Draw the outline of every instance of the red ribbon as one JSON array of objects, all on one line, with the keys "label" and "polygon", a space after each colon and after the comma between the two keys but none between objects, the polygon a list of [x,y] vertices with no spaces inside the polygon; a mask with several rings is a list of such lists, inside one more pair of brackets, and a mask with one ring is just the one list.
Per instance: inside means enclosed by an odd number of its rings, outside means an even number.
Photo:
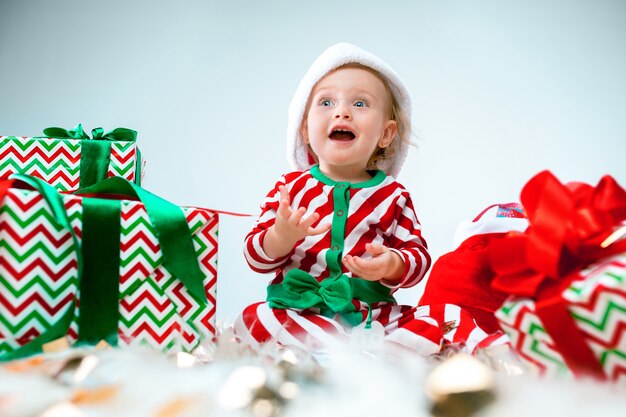
[{"label": "red ribbon", "polygon": [[604,176],[596,187],[581,183],[562,184],[550,171],[543,171],[528,181],[521,193],[521,202],[527,214],[530,225],[525,233],[511,232],[504,238],[494,242],[490,250],[490,262],[495,274],[492,287],[507,294],[533,298],[536,302],[536,312],[561,353],[566,363],[576,376],[589,375],[602,379],[606,379],[603,369],[576,326],[568,311],[561,295],[564,289],[578,276],[577,271],[594,262],[611,255],[626,252],[626,239],[621,239],[603,248],[602,244],[626,218],[626,192],[611,176]]}]

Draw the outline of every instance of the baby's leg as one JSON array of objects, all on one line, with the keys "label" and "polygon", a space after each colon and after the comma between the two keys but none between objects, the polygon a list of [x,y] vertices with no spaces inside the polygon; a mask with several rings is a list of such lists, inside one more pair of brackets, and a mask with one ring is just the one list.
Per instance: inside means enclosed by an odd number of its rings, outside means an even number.
[{"label": "baby's leg", "polygon": [[346,331],[338,322],[307,310],[303,311],[288,309],[273,309],[264,301],[248,306],[236,320],[234,325],[236,334],[246,343],[255,348],[267,342],[276,342],[282,345],[296,347],[311,350],[318,350],[347,340]]},{"label": "baby's leg", "polygon": [[442,330],[436,320],[428,316],[428,310],[420,307],[412,307],[393,304],[386,304],[381,306],[372,308],[372,319],[382,324],[386,332],[385,341],[392,342],[414,351],[424,356],[428,356],[439,352],[442,344]]}]

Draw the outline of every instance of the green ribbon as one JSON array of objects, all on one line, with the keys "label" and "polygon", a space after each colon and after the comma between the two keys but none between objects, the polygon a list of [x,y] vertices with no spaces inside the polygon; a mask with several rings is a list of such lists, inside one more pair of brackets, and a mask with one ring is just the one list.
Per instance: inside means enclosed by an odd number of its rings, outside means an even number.
[{"label": "green ribbon", "polygon": [[[184,214],[180,207],[157,196],[123,178],[117,177],[110,177],[90,187],[83,188],[75,192],[76,195],[87,194],[109,194],[120,195],[138,198],[144,205],[155,231],[163,256],[163,265],[170,273],[181,281],[195,300],[205,306],[208,302],[203,283],[205,277],[200,268],[193,244],[190,230]],[[119,258],[119,240],[115,256]],[[111,254],[101,254],[101,256],[114,256]],[[119,278],[118,271],[115,279]],[[104,199],[96,199],[100,202]]]},{"label": "green ribbon", "polygon": [[119,304],[120,230],[121,202],[117,200],[112,200],[93,198],[82,198],[82,252],[85,263],[83,271],[83,277],[80,283],[80,314],[78,318],[78,344],[96,344],[103,339],[112,346],[117,346],[117,339],[119,315]]},{"label": "green ribbon", "polygon": [[[81,188],[92,185],[103,179],[107,178],[111,149],[111,142],[118,141],[126,141],[135,142],[137,133],[135,130],[124,128],[117,128],[105,133],[103,128],[99,127],[92,129],[91,134],[91,138],[85,131],[80,123],[73,128],[68,130],[60,127],[49,127],[43,130],[44,135],[50,137],[76,139],[82,140],[81,145],[80,178],[79,185]],[[138,153],[137,162],[138,167],[141,163],[140,156]],[[135,181],[139,184],[141,177],[136,175]]]},{"label": "green ribbon", "polygon": [[[53,217],[60,226],[71,233],[73,243],[73,247],[76,251],[77,261],[77,277],[73,279],[75,285],[81,281],[83,266],[82,257],[78,240],[68,218],[62,198],[56,189],[46,183],[41,179],[21,174],[14,174],[9,178],[21,181],[32,187],[40,193],[51,209]],[[44,344],[65,336],[75,315],[76,304],[73,300],[62,315],[60,319],[27,344],[11,352],[0,354],[0,361],[14,360],[32,355],[41,352]]]},{"label": "green ribbon", "polygon": [[357,310],[352,302],[354,298],[369,304],[377,302],[396,302],[388,288],[378,282],[369,281],[358,278],[350,277],[344,274],[319,281],[309,274],[299,269],[291,269],[284,277],[282,283],[268,286],[267,291],[267,300],[271,308],[285,309],[289,308],[306,309],[315,307],[320,309],[320,313],[327,317],[332,317],[338,313],[344,320],[354,326],[362,322],[363,318],[361,312]]},{"label": "green ribbon", "polygon": [[80,123],[73,128],[68,130],[60,127],[48,127],[43,130],[44,135],[49,137],[60,138],[83,139],[114,141],[128,141],[135,142],[137,133],[135,130],[124,128],[117,128],[105,133],[103,128],[99,127],[92,129],[91,134],[91,138],[85,131]]},{"label": "green ribbon", "polygon": [[[119,284],[121,220],[121,201],[105,197],[112,195],[138,198],[144,205],[155,231],[163,256],[163,266],[186,287],[190,295],[200,304],[206,305],[208,301],[203,283],[204,275],[200,269],[188,224],[181,208],[120,177],[111,177],[96,184],[76,191],[76,195],[90,195],[83,197],[83,243],[82,250],[85,261],[84,275],[80,288],[79,343],[95,344],[103,339],[112,345],[117,345],[117,332],[119,317]],[[101,195],[106,198],[94,198],[93,195]],[[194,324],[188,321],[189,325],[194,328]]]}]

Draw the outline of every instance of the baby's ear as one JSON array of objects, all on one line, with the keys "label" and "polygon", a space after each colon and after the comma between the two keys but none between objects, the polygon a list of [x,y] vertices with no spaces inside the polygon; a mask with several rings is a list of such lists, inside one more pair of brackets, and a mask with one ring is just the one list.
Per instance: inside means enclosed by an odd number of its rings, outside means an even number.
[{"label": "baby's ear", "polygon": [[308,134],[308,130],[307,125],[305,120],[300,127],[300,133],[303,139],[305,144],[307,144],[309,143]]},{"label": "baby's ear", "polygon": [[393,141],[396,135],[398,130],[397,123],[395,120],[390,120],[386,122],[386,125],[380,140],[379,139],[378,146],[381,148],[385,148],[389,146]]}]

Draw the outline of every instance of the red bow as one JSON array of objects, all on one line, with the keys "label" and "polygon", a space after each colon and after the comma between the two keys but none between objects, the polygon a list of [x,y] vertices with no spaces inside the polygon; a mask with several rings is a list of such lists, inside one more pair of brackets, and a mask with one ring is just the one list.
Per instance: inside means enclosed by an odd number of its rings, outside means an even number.
[{"label": "red bow", "polygon": [[494,243],[490,258],[492,267],[497,274],[491,286],[497,289],[513,295],[533,297],[537,294],[541,285],[546,281],[557,281],[582,267],[607,256],[626,251],[626,239],[602,248],[602,244],[613,233],[616,226],[626,219],[626,192],[611,176],[604,176],[595,188],[585,183],[570,183],[564,186],[550,171],[543,171],[528,181],[521,193],[521,202],[527,214],[530,225],[525,233],[510,232],[506,238]]},{"label": "red bow", "polygon": [[596,187],[581,183],[562,184],[550,171],[543,171],[528,181],[521,193],[521,202],[527,214],[530,225],[525,233],[511,232],[504,238],[494,242],[490,250],[490,262],[495,274],[491,287],[509,294],[536,299],[537,313],[561,352],[566,362],[575,374],[590,374],[604,379],[604,374],[597,360],[583,339],[565,307],[560,294],[576,276],[575,272],[588,265],[605,257],[626,251],[626,238],[612,242],[615,230],[626,218],[626,191],[610,176],[603,177]]}]

